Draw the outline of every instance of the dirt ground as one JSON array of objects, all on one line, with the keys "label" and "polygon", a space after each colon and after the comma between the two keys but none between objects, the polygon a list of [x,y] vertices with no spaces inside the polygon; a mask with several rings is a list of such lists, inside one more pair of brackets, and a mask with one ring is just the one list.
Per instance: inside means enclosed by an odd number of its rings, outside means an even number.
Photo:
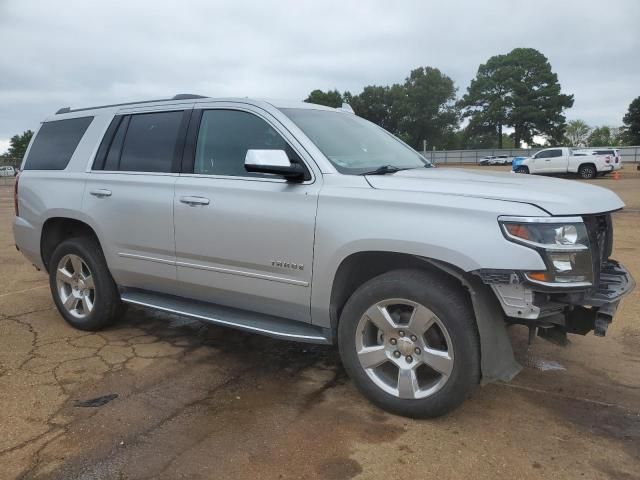
[{"label": "dirt ground", "polygon": [[[265,479],[404,479],[408,478],[469,479],[523,478],[640,479],[640,287],[625,299],[606,337],[573,337],[571,345],[562,349],[539,339],[527,350],[525,330],[514,327],[512,335],[517,355],[526,368],[512,382],[479,387],[462,407],[446,417],[429,421],[415,421],[386,414],[365,401],[346,378],[334,348],[282,342],[133,307],[117,325],[100,333],[79,332],[66,325],[53,306],[45,273],[35,271],[15,249],[11,229],[13,213],[11,185],[0,186],[0,478],[109,479],[182,478]],[[626,210],[615,214],[615,255],[640,281],[640,173],[627,167],[619,180],[598,178],[591,183],[615,190],[627,204]],[[100,407],[86,407],[80,402],[108,395],[118,396]]]}]

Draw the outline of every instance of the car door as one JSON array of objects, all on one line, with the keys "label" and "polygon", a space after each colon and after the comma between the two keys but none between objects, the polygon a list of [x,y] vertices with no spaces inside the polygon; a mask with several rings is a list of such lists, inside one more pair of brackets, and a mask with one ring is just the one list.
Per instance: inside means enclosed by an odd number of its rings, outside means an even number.
[{"label": "car door", "polygon": [[[321,177],[313,161],[287,130],[276,119],[257,107],[218,103],[215,108],[195,110],[191,121],[183,165],[184,170],[176,184],[174,208],[177,272],[182,295],[219,304],[302,321],[310,323],[310,301],[315,220]],[[297,157],[308,169],[308,179],[301,182],[288,182],[279,176],[247,172],[243,166],[248,149],[268,149],[285,150],[290,158]]]},{"label": "car door", "polygon": [[528,163],[529,169],[531,173],[545,173],[548,166],[547,159],[547,151],[543,150],[538,152],[531,157],[531,161]]},{"label": "car door", "polygon": [[535,173],[554,173],[557,168],[556,161],[558,153],[559,152],[561,156],[561,149],[546,149],[548,150],[543,150],[534,155],[534,169]]},{"label": "car door", "polygon": [[552,173],[566,173],[569,157],[563,154],[563,149],[552,149],[547,151],[549,156],[544,160],[548,165],[548,171]]},{"label": "car door", "polygon": [[159,111],[155,109],[116,115],[101,144],[86,182],[83,200],[83,209],[93,223],[99,238],[112,274],[120,286],[172,293],[176,281],[175,246],[173,219],[174,185],[177,179],[186,130],[191,108],[183,105],[176,109]]}]

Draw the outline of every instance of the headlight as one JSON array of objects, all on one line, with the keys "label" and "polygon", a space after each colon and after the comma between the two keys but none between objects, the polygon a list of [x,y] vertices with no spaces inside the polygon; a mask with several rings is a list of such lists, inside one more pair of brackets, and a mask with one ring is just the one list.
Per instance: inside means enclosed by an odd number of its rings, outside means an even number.
[{"label": "headlight", "polygon": [[529,272],[524,272],[525,276],[531,281],[543,284],[573,286],[586,286],[591,285],[593,276],[592,262],[588,236],[584,223],[580,217],[500,217],[499,222],[505,236],[508,240],[525,245],[538,251],[547,266],[547,271]]}]

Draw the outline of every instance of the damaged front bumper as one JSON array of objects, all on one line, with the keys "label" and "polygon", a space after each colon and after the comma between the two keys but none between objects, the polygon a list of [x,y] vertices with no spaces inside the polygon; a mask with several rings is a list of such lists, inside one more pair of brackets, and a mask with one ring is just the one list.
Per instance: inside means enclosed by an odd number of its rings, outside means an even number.
[{"label": "damaged front bumper", "polygon": [[[621,298],[633,290],[635,283],[629,272],[620,264],[614,260],[607,260],[602,265],[598,279],[597,286],[586,289],[574,289],[566,291],[550,288],[544,288],[530,282],[522,281],[518,275],[511,275],[509,283],[495,281],[490,284],[503,309],[507,322],[513,324],[520,324],[538,328],[538,335],[558,343],[563,343],[567,333],[584,335],[591,331],[597,336],[604,336],[615,314]],[[485,274],[482,279],[487,283],[489,277]]]}]

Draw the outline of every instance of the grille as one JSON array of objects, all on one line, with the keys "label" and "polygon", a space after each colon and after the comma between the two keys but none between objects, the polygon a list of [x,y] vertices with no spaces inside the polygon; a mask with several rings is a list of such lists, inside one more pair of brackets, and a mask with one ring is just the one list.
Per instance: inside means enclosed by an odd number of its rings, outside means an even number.
[{"label": "grille", "polygon": [[600,275],[602,270],[609,258],[612,252],[613,238],[613,228],[610,214],[602,214],[600,215],[592,215],[583,217],[591,245],[594,279],[594,288],[597,289],[600,282]]}]

